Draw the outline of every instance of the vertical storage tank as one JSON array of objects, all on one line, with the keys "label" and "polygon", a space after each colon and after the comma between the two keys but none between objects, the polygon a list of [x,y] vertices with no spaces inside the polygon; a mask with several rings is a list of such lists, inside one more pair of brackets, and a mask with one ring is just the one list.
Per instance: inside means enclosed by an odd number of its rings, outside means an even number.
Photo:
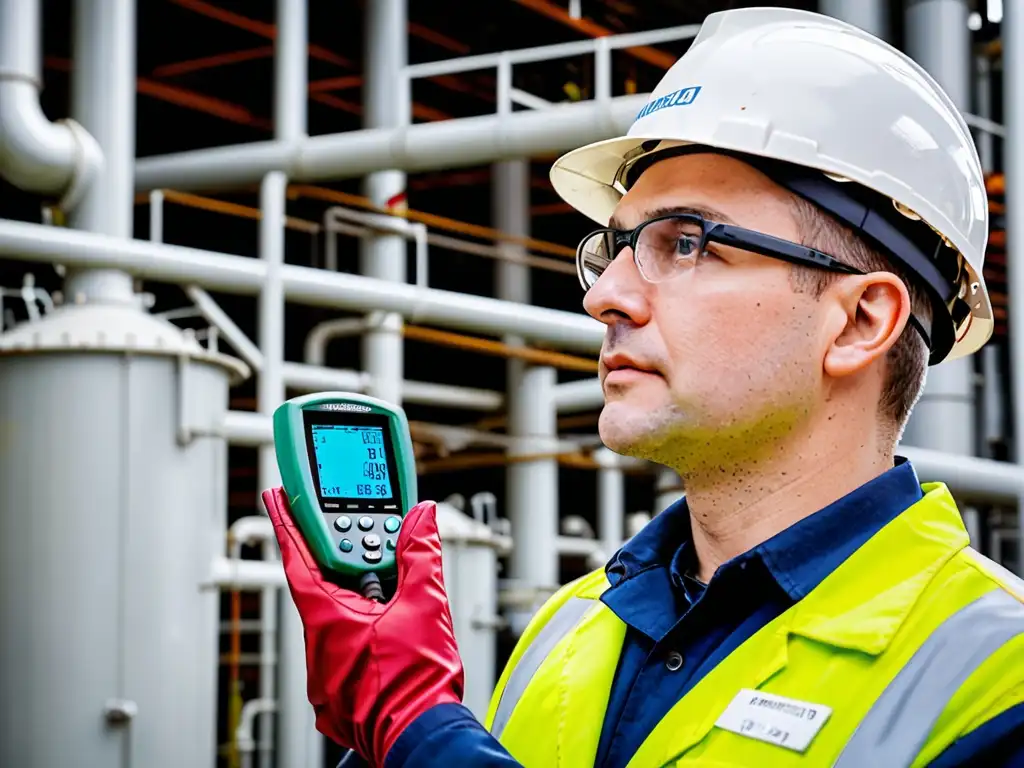
[{"label": "vertical storage tank", "polygon": [[77,765],[92,768],[169,768],[214,766],[219,592],[201,587],[208,579],[213,558],[223,552],[226,508],[226,443],[215,434],[227,410],[229,382],[249,375],[238,360],[208,351],[176,327],[131,306],[66,306],[38,321],[25,324],[0,337],[0,682],[0,765],[33,768]]}]

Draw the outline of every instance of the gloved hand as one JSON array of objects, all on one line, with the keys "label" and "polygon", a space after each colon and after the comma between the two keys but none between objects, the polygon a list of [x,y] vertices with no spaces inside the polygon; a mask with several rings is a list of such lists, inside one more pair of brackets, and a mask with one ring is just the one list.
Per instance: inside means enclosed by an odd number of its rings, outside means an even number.
[{"label": "gloved hand", "polygon": [[422,713],[440,703],[458,703],[462,701],[464,678],[442,575],[441,547],[436,521],[436,502],[420,502],[408,512],[396,543],[397,589],[390,601],[384,605],[326,581],[293,519],[283,488],[264,491],[263,498],[278,540],[287,581],[305,630],[308,698],[316,713],[316,729],[342,746],[353,749],[373,765],[380,766],[400,734]]}]

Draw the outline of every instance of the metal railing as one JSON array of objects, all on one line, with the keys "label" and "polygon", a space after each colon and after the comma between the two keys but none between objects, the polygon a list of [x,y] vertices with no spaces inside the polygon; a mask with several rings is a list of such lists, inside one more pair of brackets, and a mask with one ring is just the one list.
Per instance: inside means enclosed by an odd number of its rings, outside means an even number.
[{"label": "metal railing", "polygon": [[612,97],[612,51],[622,49],[691,39],[699,33],[700,25],[685,25],[644,32],[621,34],[495,53],[469,56],[407,66],[403,72],[410,82],[418,79],[497,68],[496,102],[499,115],[511,112],[514,103],[532,109],[550,107],[551,103],[513,86],[513,67],[518,64],[546,62],[575,56],[590,55],[594,56],[594,100],[605,100]]}]

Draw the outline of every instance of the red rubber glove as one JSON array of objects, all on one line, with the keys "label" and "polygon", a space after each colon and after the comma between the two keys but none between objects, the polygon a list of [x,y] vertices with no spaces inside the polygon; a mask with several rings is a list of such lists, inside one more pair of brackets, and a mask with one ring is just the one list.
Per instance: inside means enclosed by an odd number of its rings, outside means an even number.
[{"label": "red rubber glove", "polygon": [[441,546],[436,521],[436,502],[426,501],[415,505],[406,516],[396,544],[397,589],[390,601],[384,605],[326,581],[293,519],[283,488],[266,490],[262,496],[278,540],[287,581],[305,630],[308,698],[316,713],[316,729],[342,746],[353,749],[373,765],[380,766],[401,732],[421,714],[437,704],[462,701],[464,678],[442,575]]}]

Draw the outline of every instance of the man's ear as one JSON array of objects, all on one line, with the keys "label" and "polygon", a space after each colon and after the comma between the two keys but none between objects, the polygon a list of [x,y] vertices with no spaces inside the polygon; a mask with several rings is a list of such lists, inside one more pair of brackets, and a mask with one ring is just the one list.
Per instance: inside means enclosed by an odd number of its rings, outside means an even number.
[{"label": "man's ear", "polygon": [[911,302],[907,288],[896,275],[888,272],[874,272],[869,274],[851,276],[835,281],[826,293],[835,303],[836,322],[840,325],[840,315],[845,316],[845,322],[827,350],[824,361],[825,373],[836,378],[855,374],[867,368],[886,355],[901,335],[909,319]]}]

